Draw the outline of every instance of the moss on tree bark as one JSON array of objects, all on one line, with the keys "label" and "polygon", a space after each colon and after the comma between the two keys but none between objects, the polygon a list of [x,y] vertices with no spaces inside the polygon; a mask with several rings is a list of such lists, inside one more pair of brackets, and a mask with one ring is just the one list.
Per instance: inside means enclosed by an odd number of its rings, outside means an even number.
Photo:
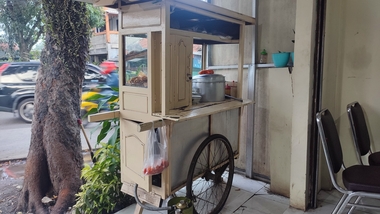
[{"label": "moss on tree bark", "polygon": [[[89,30],[85,4],[71,0],[42,0],[43,6],[46,41],[41,58],[41,67],[38,73],[35,94],[35,102],[30,147],[27,159],[23,189],[17,207],[17,211],[37,213],[65,213],[69,207],[75,203],[75,195],[82,183],[80,178],[83,161],[81,150],[80,128],[76,120],[80,117],[80,101],[81,89],[88,52],[89,44]],[[55,195],[59,197],[53,207],[44,207],[40,200],[46,195],[50,196]]]}]

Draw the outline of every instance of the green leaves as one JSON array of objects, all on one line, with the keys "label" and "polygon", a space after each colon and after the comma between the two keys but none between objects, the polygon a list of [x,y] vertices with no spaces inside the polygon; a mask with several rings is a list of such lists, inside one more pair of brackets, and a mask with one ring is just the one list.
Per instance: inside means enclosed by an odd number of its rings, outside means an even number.
[{"label": "green leaves", "polygon": [[[120,171],[120,126],[119,119],[113,119],[109,120],[101,121],[101,129],[97,139],[97,145],[101,146],[95,153],[95,157],[97,161],[93,166],[86,165],[82,170],[82,179],[86,181],[81,187],[80,191],[77,195],[77,201],[74,207],[77,214],[110,213],[114,211],[117,206],[124,207],[134,202],[134,198],[121,192],[121,187],[122,185]],[[106,102],[116,101],[115,97],[110,97]],[[103,142],[108,133],[111,135],[107,142]],[[113,102],[114,107],[118,108],[117,102]],[[100,99],[104,97],[98,96],[96,97]]]},{"label": "green leaves", "polygon": [[94,28],[101,27],[105,24],[104,13],[103,9],[101,7],[95,6],[92,4],[86,4],[89,18],[89,24],[91,28]]},{"label": "green leaves", "polygon": [[15,0],[0,0],[0,26],[3,26],[2,29],[5,34],[5,41],[10,47],[6,50],[12,58],[16,58],[16,49],[13,48],[18,46],[21,60],[25,60],[29,59],[29,54],[32,48],[38,41],[41,38],[43,30],[41,0],[27,0],[23,1]]}]

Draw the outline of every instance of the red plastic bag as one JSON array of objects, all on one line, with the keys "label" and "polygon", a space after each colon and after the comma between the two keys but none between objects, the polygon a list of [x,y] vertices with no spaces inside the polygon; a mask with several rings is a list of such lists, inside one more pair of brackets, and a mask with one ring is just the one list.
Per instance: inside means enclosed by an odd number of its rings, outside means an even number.
[{"label": "red plastic bag", "polygon": [[146,175],[153,175],[161,173],[163,170],[169,166],[168,158],[167,145],[168,142],[166,130],[166,126],[161,127],[154,130],[154,125],[152,125],[152,129],[149,131],[148,136],[147,143],[145,146],[144,162],[144,166],[143,173]]}]

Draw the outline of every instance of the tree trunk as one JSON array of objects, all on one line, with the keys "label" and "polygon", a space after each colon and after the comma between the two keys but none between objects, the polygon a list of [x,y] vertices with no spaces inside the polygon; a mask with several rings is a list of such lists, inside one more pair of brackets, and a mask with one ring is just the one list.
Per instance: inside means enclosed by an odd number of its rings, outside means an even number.
[{"label": "tree trunk", "polygon": [[[34,113],[33,118],[31,142],[25,170],[24,184],[18,204],[17,211],[37,213],[65,213],[69,207],[75,203],[75,195],[82,183],[80,178],[83,161],[81,150],[80,128],[77,121],[80,116],[80,101],[81,89],[88,52],[89,44],[89,30],[85,4],[71,0],[42,0],[43,9],[45,16],[46,43],[41,58],[41,66],[36,84]],[[40,201],[45,195],[50,196],[54,195],[58,196],[54,207],[46,208]]]},{"label": "tree trunk", "polygon": [[26,41],[22,41],[20,42],[19,43],[19,51],[20,61],[29,61],[30,59],[29,55],[30,53],[30,49],[28,48],[26,43],[24,42]]}]

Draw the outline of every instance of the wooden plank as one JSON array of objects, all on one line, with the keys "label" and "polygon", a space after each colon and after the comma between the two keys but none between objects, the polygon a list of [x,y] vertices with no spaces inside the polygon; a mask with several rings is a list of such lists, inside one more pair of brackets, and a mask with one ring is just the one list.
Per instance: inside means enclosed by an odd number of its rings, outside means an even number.
[{"label": "wooden plank", "polygon": [[106,120],[118,118],[120,118],[120,112],[119,110],[115,110],[115,111],[106,112],[96,113],[98,114],[93,114],[88,116],[88,121],[91,122],[96,122]]},{"label": "wooden plank", "polygon": [[170,71],[170,35],[170,5],[168,2],[164,1],[162,4],[162,14],[161,12],[162,19],[161,17],[162,22],[161,25],[163,29],[162,32],[162,37],[161,62],[161,67],[162,65],[161,72],[162,72],[161,87],[162,94],[161,109],[163,115],[166,115],[170,108],[170,99],[169,101],[170,93],[170,84],[171,80]]},{"label": "wooden plank", "polygon": [[173,34],[178,35],[191,37],[194,39],[206,40],[213,41],[220,43],[231,44],[238,44],[239,42],[239,40],[223,39],[219,36],[207,34],[195,32],[182,30],[174,29],[170,29],[172,35]]},{"label": "wooden plank", "polygon": [[240,108],[253,102],[250,100],[243,100],[243,102],[238,101],[234,100],[224,100],[226,101],[216,102],[212,102],[202,103],[198,105],[191,106],[184,109],[170,110],[168,115],[163,115],[160,113],[154,113],[153,116],[175,121],[182,121],[213,114],[221,112],[236,108]]},{"label": "wooden plank", "polygon": [[134,214],[142,214],[143,210],[143,208],[138,204],[137,203],[135,209]]},{"label": "wooden plank", "polygon": [[[147,191],[139,187],[138,187],[137,191],[137,195],[140,201],[145,202],[154,206],[159,207],[160,207],[162,201],[161,196],[151,192],[147,192]],[[121,189],[121,191],[132,196],[136,195],[135,194],[135,184],[129,183],[123,183]]]},{"label": "wooden plank", "polygon": [[161,26],[150,26],[148,27],[140,27],[130,28],[122,29],[124,28],[119,28],[119,35],[123,35],[140,34],[142,33],[155,32],[163,30]]},{"label": "wooden plank", "polygon": [[133,11],[123,12],[123,29],[129,28],[140,27],[159,26],[161,23],[161,12],[160,8],[156,9],[155,9],[143,11]]},{"label": "wooden plank", "polygon": [[163,126],[167,124],[166,123],[164,120],[157,120],[155,121],[144,123],[137,124],[137,131],[140,132],[146,131],[151,129],[154,124],[154,128],[158,128]]},{"label": "wooden plank", "polygon": [[133,12],[140,11],[140,12],[148,10],[156,9],[161,7],[161,2],[156,1],[156,2],[151,1],[149,2],[141,3],[137,3],[124,6],[121,6],[120,9],[121,11],[126,12]]}]

